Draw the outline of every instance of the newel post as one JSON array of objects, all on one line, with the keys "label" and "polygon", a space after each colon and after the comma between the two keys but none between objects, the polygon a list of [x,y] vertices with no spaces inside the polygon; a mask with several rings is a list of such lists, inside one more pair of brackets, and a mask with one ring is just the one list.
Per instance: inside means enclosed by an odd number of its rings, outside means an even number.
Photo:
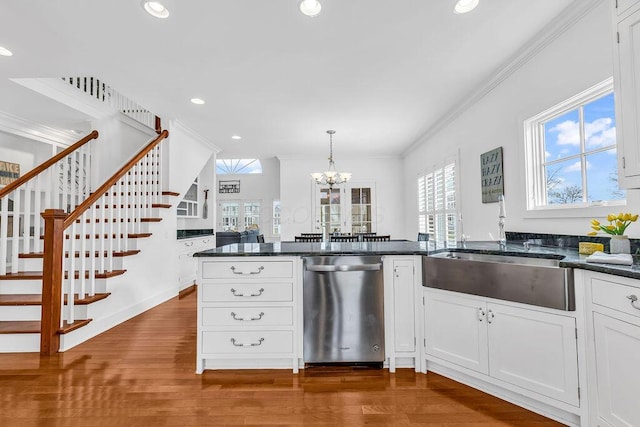
[{"label": "newel post", "polygon": [[59,351],[60,343],[59,334],[62,304],[62,285],[63,273],[62,269],[64,237],[64,221],[67,215],[62,209],[47,209],[42,215],[45,223],[43,269],[42,307],[41,314],[41,330],[40,355],[51,355]]}]

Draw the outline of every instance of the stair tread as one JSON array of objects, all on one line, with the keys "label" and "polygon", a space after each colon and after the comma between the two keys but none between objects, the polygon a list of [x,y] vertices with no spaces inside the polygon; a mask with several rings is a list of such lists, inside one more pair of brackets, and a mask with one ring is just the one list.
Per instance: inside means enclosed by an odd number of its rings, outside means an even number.
[{"label": "stair tread", "polygon": [[[12,273],[8,273],[5,275],[0,275],[0,280],[40,280],[44,277],[41,271],[21,271],[23,272]],[[127,270],[110,270],[112,271],[100,272],[96,272],[95,277],[99,279],[104,278],[108,278],[113,277],[124,274]],[[75,271],[75,279],[79,278],[79,271]],[[89,272],[85,270],[85,278],[89,278]],[[68,275],[65,271],[65,279],[68,278]]]},{"label": "stair tread", "polygon": [[[41,294],[6,294],[4,295],[0,295],[0,306],[22,306],[41,305],[42,301]],[[87,305],[99,301],[108,297],[111,293],[98,293],[92,296],[87,295],[83,298],[79,298],[79,296],[75,294],[74,301],[74,305]]]},{"label": "stair tread", "polygon": [[162,191],[162,195],[177,196],[181,195],[179,194],[181,193],[170,191]]},{"label": "stair tread", "polygon": [[[113,257],[123,257],[130,256],[138,254],[141,250],[129,250],[125,251],[114,251],[112,254]],[[30,253],[22,253],[17,257],[26,259],[31,258],[43,258],[43,252],[32,252]],[[90,251],[85,251],[85,257],[89,257]],[[79,253],[77,250],[74,257],[79,258]],[[102,256],[107,257],[107,252],[105,250]],[[68,253],[65,253],[65,258],[68,258]],[[95,254],[100,254],[97,250]]]},{"label": "stair tread", "polygon": [[40,333],[41,329],[41,321],[0,321],[0,334],[11,334],[34,333]]},{"label": "stair tread", "polygon": [[92,321],[92,319],[85,319],[81,320],[77,320],[70,324],[66,322],[64,322],[63,326],[58,331],[59,334],[65,334],[73,331],[81,327],[86,325]]},{"label": "stair tread", "polygon": [[[150,237],[153,233],[129,233],[128,232],[127,237],[128,238]],[[101,235],[97,234],[93,236],[95,237],[93,238],[99,239]],[[76,234],[75,237],[76,239],[80,239],[80,234]],[[86,234],[84,238],[90,238],[90,234]],[[109,234],[105,234],[103,238],[109,238]],[[41,235],[39,239],[44,240],[44,235]],[[120,234],[120,238],[125,238],[124,234]],[[114,233],[111,237],[111,238],[115,238],[116,236]],[[70,235],[66,235],[65,238],[68,239]]]}]

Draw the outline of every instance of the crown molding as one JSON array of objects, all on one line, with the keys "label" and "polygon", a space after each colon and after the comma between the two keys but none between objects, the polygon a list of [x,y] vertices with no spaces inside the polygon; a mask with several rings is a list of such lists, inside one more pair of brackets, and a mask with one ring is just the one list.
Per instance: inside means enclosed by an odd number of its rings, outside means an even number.
[{"label": "crown molding", "polygon": [[407,156],[422,144],[451,123],[462,114],[490,93],[504,81],[527,63],[541,51],[571,28],[597,6],[607,0],[575,0],[561,12],[540,31],[526,43],[494,72],[493,77],[484,83],[481,87],[451,109],[434,121],[434,125],[427,129],[418,139],[402,152],[403,157]]},{"label": "crown molding", "polygon": [[0,130],[9,133],[30,139],[50,144],[58,144],[68,146],[80,139],[82,137],[74,132],[61,130],[38,123],[4,112],[0,112]]}]

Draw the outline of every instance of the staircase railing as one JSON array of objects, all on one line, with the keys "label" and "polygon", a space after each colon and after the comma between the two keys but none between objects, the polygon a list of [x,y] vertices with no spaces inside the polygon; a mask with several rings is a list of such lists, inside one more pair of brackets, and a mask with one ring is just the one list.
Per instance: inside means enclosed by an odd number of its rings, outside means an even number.
[{"label": "staircase railing", "polygon": [[86,144],[100,135],[96,130],[41,164],[0,190],[0,275],[18,272],[18,253],[40,252],[42,247],[40,236],[44,223],[39,215],[46,209],[58,209],[69,212],[84,201],[91,189],[90,171],[91,167],[90,145]]},{"label": "staircase railing", "polygon": [[60,343],[59,330],[75,323],[74,296],[90,297],[96,294],[96,279],[113,271],[114,254],[128,252],[130,238],[145,236],[142,226],[144,218],[149,218],[155,205],[162,204],[162,148],[159,143],[169,135],[165,129],[152,141],[80,204],[68,216],[62,210],[48,210],[42,215],[45,219],[45,235],[42,307],[41,354],[52,354],[58,351]]}]

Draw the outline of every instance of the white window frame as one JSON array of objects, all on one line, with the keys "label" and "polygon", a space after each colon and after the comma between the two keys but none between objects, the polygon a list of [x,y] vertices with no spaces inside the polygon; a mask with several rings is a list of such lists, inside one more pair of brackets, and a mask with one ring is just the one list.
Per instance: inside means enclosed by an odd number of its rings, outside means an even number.
[{"label": "white window frame", "polygon": [[586,202],[570,204],[546,204],[546,174],[543,166],[546,162],[545,155],[543,123],[576,109],[601,97],[613,92],[613,79],[609,78],[580,93],[524,121],[524,135],[526,182],[526,218],[572,217],[583,217],[600,216],[604,213],[609,212],[611,206],[626,206],[626,200],[595,202]]},{"label": "white window frame", "polygon": [[[458,222],[460,207],[459,186],[460,178],[457,158],[446,158],[444,161],[426,170],[418,176],[416,183],[418,207],[418,231],[424,233],[430,233],[429,240],[433,241],[439,246],[454,245],[458,239],[458,234],[460,230],[458,226]],[[454,183],[453,188],[453,206],[447,204],[447,196],[451,194],[451,189],[447,192],[444,188],[446,177],[446,169],[453,168]],[[432,186],[428,184],[429,177],[435,177],[438,172],[441,172],[443,189],[444,190],[441,195],[436,194],[436,183],[434,178]],[[435,218],[442,215],[445,219],[445,227],[443,232],[434,224],[430,226],[427,219],[430,214]],[[451,237],[447,231],[446,223],[446,217],[453,217],[453,237]],[[428,202],[430,191],[433,195],[433,200],[431,209]],[[442,199],[439,203],[437,199]]]}]

